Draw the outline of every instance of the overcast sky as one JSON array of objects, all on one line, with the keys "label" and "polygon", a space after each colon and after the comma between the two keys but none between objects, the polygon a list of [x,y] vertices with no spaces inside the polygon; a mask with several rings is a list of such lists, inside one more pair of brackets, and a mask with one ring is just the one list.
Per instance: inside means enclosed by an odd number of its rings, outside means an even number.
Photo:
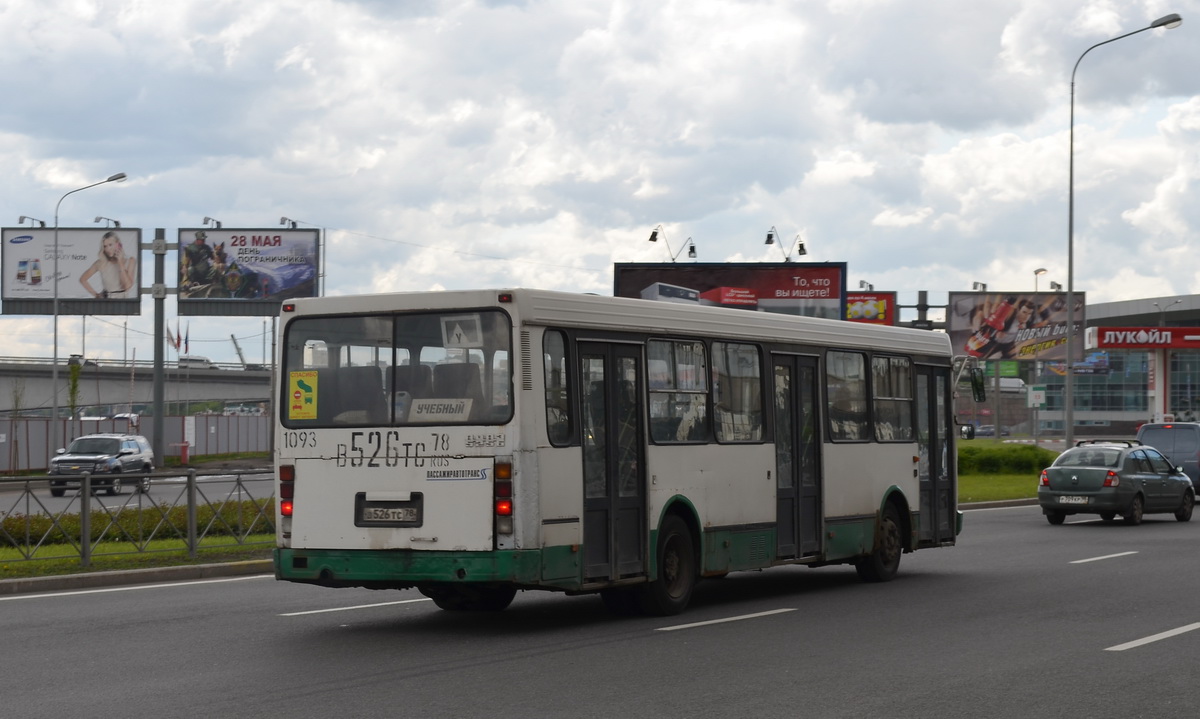
[{"label": "overcast sky", "polygon": [[[864,280],[911,303],[922,288],[937,302],[979,280],[994,290],[1033,290],[1035,268],[1048,268],[1039,285],[1066,281],[1071,70],[1086,48],[1176,11],[1185,19],[1179,29],[1146,31],[1088,53],[1076,76],[1075,286],[1094,302],[1197,293],[1200,159],[1200,0],[546,0],[8,0],[0,10],[0,144],[4,227],[26,214],[50,222],[62,193],[123,171],[130,179],[67,197],[60,210],[60,226],[90,226],[98,214],[144,230],[143,240],[214,217],[226,228],[278,227],[282,215],[328,229],[328,294],[520,286],[612,294],[612,262],[667,261],[667,246],[646,240],[660,222],[673,252],[694,241],[700,261],[780,261],[780,247],[763,245],[771,225],[787,240],[800,234],[813,261],[847,261],[851,290]],[[233,361],[232,331],[253,363],[262,360],[262,319],[183,318],[193,353]],[[51,356],[50,318],[4,315],[5,355]],[[87,355],[122,358],[125,320],[108,316],[87,321]],[[151,359],[152,304],[147,297],[141,317],[129,318],[128,353]],[[81,351],[78,317],[61,319],[60,355]],[[143,285],[153,276],[146,252]]]}]

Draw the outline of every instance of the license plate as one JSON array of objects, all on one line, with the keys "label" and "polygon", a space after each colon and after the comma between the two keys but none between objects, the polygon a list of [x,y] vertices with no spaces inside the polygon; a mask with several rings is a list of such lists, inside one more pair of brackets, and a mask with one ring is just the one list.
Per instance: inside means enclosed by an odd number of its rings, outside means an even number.
[{"label": "license plate", "polygon": [[381,522],[415,522],[418,518],[418,510],[414,507],[389,508],[371,507],[366,507],[362,509],[361,519],[364,523]]},{"label": "license plate", "polygon": [[405,500],[396,500],[380,498],[367,499],[365,493],[360,492],[355,495],[355,525],[361,527],[420,527],[423,523],[423,494],[419,492],[411,493],[410,498]]},{"label": "license plate", "polygon": [[1059,503],[1066,504],[1088,504],[1088,498],[1084,496],[1063,496],[1058,499]]}]

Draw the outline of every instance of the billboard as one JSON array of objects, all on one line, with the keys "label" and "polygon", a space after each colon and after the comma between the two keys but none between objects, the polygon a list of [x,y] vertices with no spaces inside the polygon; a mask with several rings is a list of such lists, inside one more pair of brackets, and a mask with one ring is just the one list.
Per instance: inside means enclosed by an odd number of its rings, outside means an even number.
[{"label": "billboard", "polygon": [[141,280],[140,251],[141,229],[130,228],[36,228],[21,227],[0,229],[3,246],[0,256],[1,290],[5,314],[53,314],[56,294],[59,314],[129,315],[140,313],[140,294]]},{"label": "billboard", "polygon": [[845,298],[846,263],[824,263],[615,263],[614,268],[614,296],[664,300],[832,319],[844,319],[846,311]]},{"label": "billboard", "polygon": [[189,228],[178,230],[178,305],[180,315],[275,315],[282,300],[317,296],[319,229],[227,229]]},{"label": "billboard", "polygon": [[847,295],[845,319],[856,322],[872,324],[889,325],[895,326],[898,321],[897,297],[895,292],[881,292],[870,291],[866,292],[852,292]]},{"label": "billboard", "polygon": [[[946,325],[954,351],[983,359],[1047,360],[1066,361],[1067,318],[1066,294],[1061,292],[1045,293],[1009,293],[951,292],[949,298]],[[1075,293],[1073,348],[1077,358],[1083,345],[1085,294]]]}]

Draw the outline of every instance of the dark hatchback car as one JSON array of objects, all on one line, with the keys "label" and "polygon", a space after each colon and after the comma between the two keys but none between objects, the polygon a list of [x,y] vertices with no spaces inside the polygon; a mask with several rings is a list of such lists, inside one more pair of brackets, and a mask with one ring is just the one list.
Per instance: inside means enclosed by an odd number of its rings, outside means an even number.
[{"label": "dark hatchback car", "polygon": [[150,488],[150,479],[147,475],[153,471],[154,454],[147,439],[139,435],[109,434],[94,434],[79,437],[73,440],[67,448],[58,450],[58,455],[52,459],[49,471],[52,496],[63,496],[66,486],[79,486],[83,472],[92,473],[91,483],[94,488],[106,488],[109,495],[121,494],[123,482],[122,474],[144,475],[136,478],[137,491],[148,492]]},{"label": "dark hatchback car", "polygon": [[1097,514],[1106,522],[1121,516],[1126,524],[1140,524],[1145,513],[1173,513],[1177,521],[1190,521],[1196,497],[1191,482],[1181,468],[1173,465],[1157,449],[1132,441],[1082,441],[1061,454],[1051,466],[1042,471],[1037,494],[1040,506],[1050,524],[1062,524],[1067,515],[1083,513]]}]

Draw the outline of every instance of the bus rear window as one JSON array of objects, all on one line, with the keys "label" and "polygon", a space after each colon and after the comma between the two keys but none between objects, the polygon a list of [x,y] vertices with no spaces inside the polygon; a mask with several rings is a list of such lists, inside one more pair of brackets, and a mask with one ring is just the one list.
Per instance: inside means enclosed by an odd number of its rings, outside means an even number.
[{"label": "bus rear window", "polygon": [[496,310],[465,312],[350,316],[300,317],[287,325],[281,390],[284,396],[281,405],[283,425],[290,428],[353,426],[386,426],[507,423],[512,417],[511,325],[507,315]]}]

